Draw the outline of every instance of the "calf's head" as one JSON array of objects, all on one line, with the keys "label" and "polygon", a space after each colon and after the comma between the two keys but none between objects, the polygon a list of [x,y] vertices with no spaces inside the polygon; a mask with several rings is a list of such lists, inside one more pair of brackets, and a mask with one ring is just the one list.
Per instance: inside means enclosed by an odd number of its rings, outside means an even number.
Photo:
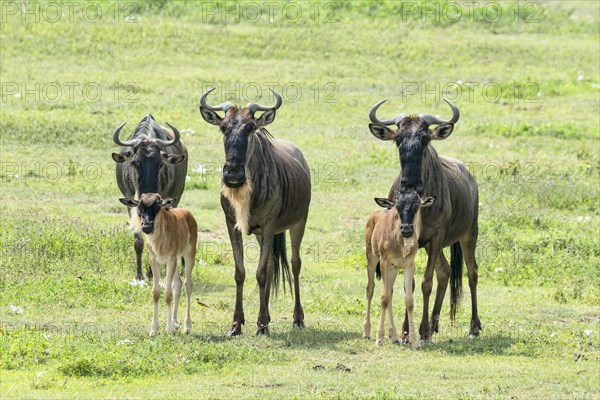
[{"label": "calf's head", "polygon": [[[245,169],[248,153],[251,148],[255,131],[272,123],[275,119],[276,111],[282,104],[282,98],[275,90],[270,89],[276,100],[275,106],[265,106],[255,103],[249,103],[245,108],[238,108],[229,102],[214,106],[207,104],[206,97],[215,89],[213,88],[203,93],[200,99],[200,113],[206,122],[219,127],[224,136],[225,154],[225,163],[223,167],[223,183],[230,188],[236,188],[246,184],[246,173]],[[216,111],[224,111],[224,117],[219,116]],[[256,118],[255,113],[259,111],[263,112],[260,117]]]},{"label": "calf's head", "polygon": [[435,197],[421,197],[414,191],[399,192],[395,202],[387,199],[388,198],[375,198],[376,203],[380,206],[388,209],[395,208],[399,216],[400,222],[400,231],[402,236],[407,238],[412,236],[416,233],[414,228],[417,212],[422,208],[430,207],[435,201]]},{"label": "calf's head", "polygon": [[155,229],[155,220],[162,208],[168,207],[172,207],[176,200],[177,199],[169,198],[163,200],[158,193],[146,193],[141,195],[139,201],[131,198],[119,198],[120,202],[127,206],[132,208],[137,207],[137,212],[141,225],[141,230],[146,234],[152,234]]},{"label": "calf's head", "polygon": [[171,140],[162,140],[151,135],[151,131],[162,130],[163,128],[158,125],[151,115],[147,115],[137,126],[132,139],[121,141],[119,135],[126,122],[117,127],[113,135],[113,142],[128,149],[121,153],[112,153],[113,160],[118,163],[127,163],[133,167],[131,170],[137,175],[137,181],[138,193],[158,192],[158,176],[159,170],[166,164],[174,165],[180,163],[187,157],[183,154],[168,154],[162,149],[177,144],[180,140],[180,134],[178,130],[167,122],[167,125],[173,130],[174,138]]},{"label": "calf's head", "polygon": [[[448,120],[442,120],[430,114],[422,114],[416,117],[400,114],[390,119],[382,121],[376,117],[377,110],[386,100],[381,101],[373,106],[369,115],[371,121],[369,128],[372,134],[380,140],[394,140],[398,148],[402,172],[400,188],[402,192],[413,190],[422,195],[424,189],[422,179],[422,163],[425,151],[431,140],[443,140],[451,135],[455,123],[459,120],[460,114],[458,109],[451,101],[445,99],[453,111],[453,117]],[[390,125],[396,125],[396,129],[389,129]],[[430,129],[430,125],[437,125],[434,129]]]}]

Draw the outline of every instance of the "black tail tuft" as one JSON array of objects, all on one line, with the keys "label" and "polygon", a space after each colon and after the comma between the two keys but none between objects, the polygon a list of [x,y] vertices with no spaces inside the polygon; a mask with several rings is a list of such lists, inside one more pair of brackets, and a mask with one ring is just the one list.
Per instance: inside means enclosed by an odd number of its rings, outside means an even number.
[{"label": "black tail tuft", "polygon": [[285,231],[274,235],[273,246],[273,251],[275,262],[274,274],[272,286],[272,292],[276,295],[277,293],[281,275],[283,278],[283,288],[285,293],[286,281],[290,289],[290,292],[293,294],[290,269],[287,258],[286,249],[286,242]]},{"label": "black tail tuft", "polygon": [[376,278],[379,280],[381,280],[381,275],[380,260],[378,260],[375,272],[376,274]]},{"label": "black tail tuft", "polygon": [[462,277],[463,259],[462,250],[459,242],[457,242],[452,245],[450,250],[451,256],[450,264],[451,268],[450,283],[451,281],[451,298],[450,311],[451,321],[454,322],[455,320],[457,309],[462,296]]}]

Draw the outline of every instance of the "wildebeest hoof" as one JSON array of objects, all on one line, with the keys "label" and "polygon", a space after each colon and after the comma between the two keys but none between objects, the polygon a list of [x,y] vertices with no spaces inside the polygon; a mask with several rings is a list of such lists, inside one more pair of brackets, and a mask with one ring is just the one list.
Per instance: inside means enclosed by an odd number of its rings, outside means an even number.
[{"label": "wildebeest hoof", "polygon": [[303,329],[305,328],[304,322],[302,321],[297,321],[299,322],[294,322],[293,325],[294,328]]},{"label": "wildebeest hoof", "polygon": [[366,340],[370,340],[371,339],[370,336],[363,336],[363,339]]},{"label": "wildebeest hoof", "polygon": [[242,334],[241,325],[240,325],[236,322],[232,323],[232,324],[228,333],[228,336],[237,336]]},{"label": "wildebeest hoof", "polygon": [[376,339],[375,344],[376,346],[380,346],[383,342],[383,339]]},{"label": "wildebeest hoof", "polygon": [[156,336],[156,332],[155,330],[151,330],[149,335],[150,337],[151,338],[152,338]]},{"label": "wildebeest hoof", "polygon": [[268,336],[270,335],[268,325],[264,326],[263,325],[259,325],[257,328],[256,336],[260,336],[264,335]]}]

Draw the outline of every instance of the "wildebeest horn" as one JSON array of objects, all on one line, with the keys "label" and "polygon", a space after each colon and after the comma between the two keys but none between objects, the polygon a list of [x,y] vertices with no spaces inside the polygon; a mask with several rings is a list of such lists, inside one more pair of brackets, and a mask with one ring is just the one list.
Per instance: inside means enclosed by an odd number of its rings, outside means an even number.
[{"label": "wildebeest horn", "polygon": [[216,106],[212,106],[207,104],[206,102],[206,98],[209,94],[215,90],[215,88],[211,88],[206,91],[201,95],[200,100],[200,105],[203,107],[212,111],[221,111],[226,112],[229,108],[233,107],[233,104],[229,102],[228,101]]},{"label": "wildebeest horn", "polygon": [[113,141],[118,145],[126,147],[130,146],[134,146],[140,141],[137,139],[129,140],[124,142],[119,139],[119,135],[121,130],[127,123],[127,121],[126,121],[116,128],[115,132],[113,134]]},{"label": "wildebeest horn", "polygon": [[173,126],[167,122],[166,123],[173,132],[174,136],[175,137],[171,140],[166,140],[156,139],[156,143],[163,146],[170,146],[174,145],[180,141],[180,134],[178,130]]},{"label": "wildebeest horn", "polygon": [[448,104],[451,108],[453,112],[453,115],[451,119],[446,121],[439,118],[430,114],[421,114],[420,117],[429,125],[435,124],[436,125],[447,123],[455,123],[459,120],[460,114],[459,110],[456,105],[455,105],[450,101],[448,99],[444,99]]},{"label": "wildebeest horn", "polygon": [[399,114],[399,115],[392,118],[392,119],[381,121],[376,117],[376,113],[378,109],[383,103],[387,101],[388,100],[382,100],[376,104],[372,107],[369,113],[369,117],[372,123],[374,123],[386,126],[397,124],[405,117],[406,117],[406,114]]},{"label": "wildebeest horn", "polygon": [[276,101],[275,105],[271,106],[263,106],[259,104],[255,103],[249,103],[247,104],[247,108],[253,113],[257,112],[258,111],[264,111],[277,110],[282,104],[282,98],[273,88],[269,88],[271,92],[272,92],[276,99]]}]

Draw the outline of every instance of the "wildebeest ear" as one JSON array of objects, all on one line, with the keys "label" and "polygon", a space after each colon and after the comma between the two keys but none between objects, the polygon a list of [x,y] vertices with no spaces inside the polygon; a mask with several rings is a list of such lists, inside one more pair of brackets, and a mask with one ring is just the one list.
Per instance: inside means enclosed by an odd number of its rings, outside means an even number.
[{"label": "wildebeest ear", "polygon": [[421,198],[420,207],[424,208],[432,206],[435,203],[436,197],[427,197],[425,198]]},{"label": "wildebeest ear", "polygon": [[118,163],[122,163],[126,162],[128,158],[132,155],[131,151],[128,151],[122,154],[120,153],[112,153],[112,157],[115,162]]},{"label": "wildebeest ear", "polygon": [[256,121],[257,125],[257,127],[262,127],[266,126],[270,124],[274,121],[276,115],[276,111],[274,110],[268,110],[263,113],[260,118]]},{"label": "wildebeest ear", "polygon": [[441,140],[445,139],[450,136],[452,132],[454,127],[454,123],[446,123],[438,126],[434,130],[432,135],[432,139],[437,140]]},{"label": "wildebeest ear", "polygon": [[208,109],[201,106],[200,105],[199,109],[202,116],[204,120],[210,124],[214,125],[218,125],[222,122],[222,118],[217,114],[213,111]]},{"label": "wildebeest ear", "polygon": [[390,209],[394,207],[394,202],[386,198],[374,198],[374,199],[377,204],[378,205],[383,208]]},{"label": "wildebeest ear", "polygon": [[172,198],[167,198],[163,200],[161,204],[161,208],[167,207],[168,208],[173,207],[176,201],[176,199]]},{"label": "wildebeest ear", "polygon": [[372,134],[377,138],[381,140],[392,140],[395,136],[395,132],[385,126],[378,124],[370,123],[369,125],[369,129]]},{"label": "wildebeest ear", "polygon": [[178,154],[167,154],[166,152],[162,151],[161,152],[161,157],[163,160],[165,162],[173,165],[181,163],[186,157],[186,155],[184,154],[176,155]]},{"label": "wildebeest ear", "polygon": [[129,207],[133,208],[138,206],[138,201],[130,198],[120,198],[119,201],[126,206]]}]

